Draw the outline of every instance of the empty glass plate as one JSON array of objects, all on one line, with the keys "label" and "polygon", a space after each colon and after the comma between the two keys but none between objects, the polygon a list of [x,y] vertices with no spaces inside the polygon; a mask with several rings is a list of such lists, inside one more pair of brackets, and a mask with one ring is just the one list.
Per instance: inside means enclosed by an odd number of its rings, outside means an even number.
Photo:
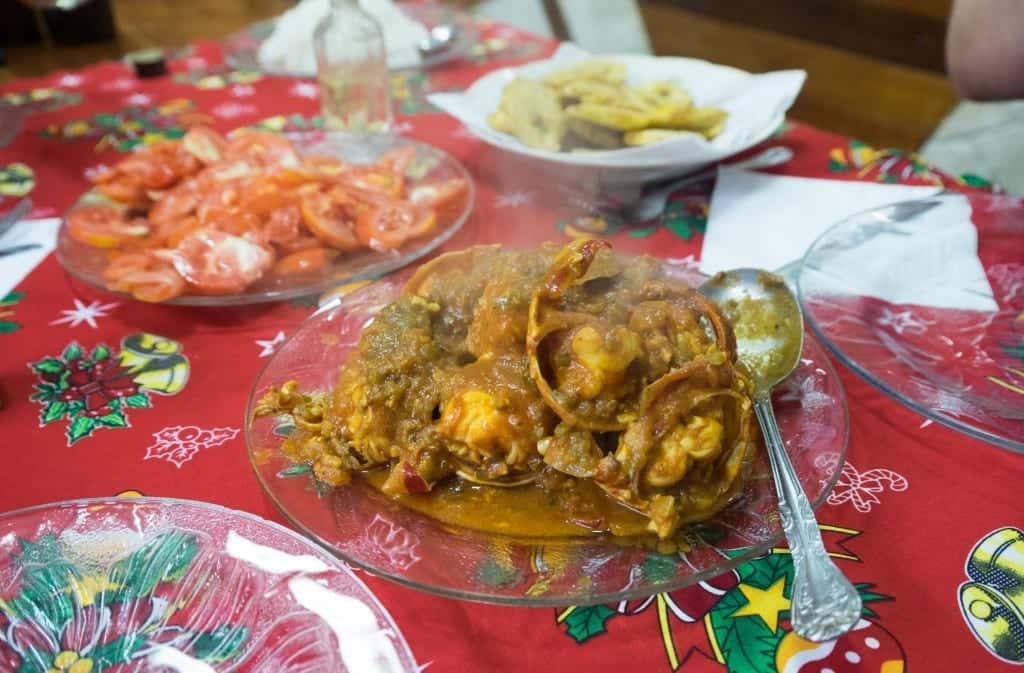
[{"label": "empty glass plate", "polygon": [[930,419],[1002,447],[1024,452],[1024,205],[1019,199],[1003,195],[971,195],[944,193],[931,198],[894,204],[854,215],[831,228],[807,251],[799,277],[799,293],[809,325],[844,363],[882,391]]},{"label": "empty glass plate", "polygon": [[380,671],[386,673],[407,673],[419,670],[395,623],[369,590],[345,565],[294,532],[249,514],[199,502],[158,498],[83,499],[34,507],[0,515],[0,671],[136,672],[151,671],[246,671],[268,673],[311,671]]}]

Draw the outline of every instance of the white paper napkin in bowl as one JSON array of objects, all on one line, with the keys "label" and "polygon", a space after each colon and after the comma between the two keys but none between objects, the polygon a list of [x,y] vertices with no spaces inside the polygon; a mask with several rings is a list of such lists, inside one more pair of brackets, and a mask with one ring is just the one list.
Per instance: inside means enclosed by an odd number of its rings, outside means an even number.
[{"label": "white paper napkin in bowl", "polygon": [[[304,0],[277,18],[272,34],[260,45],[257,57],[262,67],[270,72],[300,76],[315,76],[317,68],[312,36],[317,25],[330,9],[330,0]],[[386,45],[388,66],[393,69],[414,67],[420,65],[421,59],[418,45],[429,36],[426,27],[411,18],[390,0],[360,0],[361,7],[376,20],[381,27]]]},{"label": "white paper napkin in bowl", "polygon": [[[706,234],[701,255],[701,270],[708,274],[737,267],[776,269],[799,260],[821,234],[847,217],[874,207],[936,195],[940,188],[779,176],[723,166],[719,168],[717,182],[712,196]],[[928,218],[937,233],[923,249],[918,236],[913,239],[913,249],[907,248],[908,237],[896,234],[873,237],[840,257],[843,268],[831,268],[830,276],[843,279],[843,291],[871,296],[890,302],[985,311],[996,310],[991,288],[977,254],[977,231],[971,220],[971,207],[966,199],[955,199],[914,219],[913,226],[920,226]]]}]

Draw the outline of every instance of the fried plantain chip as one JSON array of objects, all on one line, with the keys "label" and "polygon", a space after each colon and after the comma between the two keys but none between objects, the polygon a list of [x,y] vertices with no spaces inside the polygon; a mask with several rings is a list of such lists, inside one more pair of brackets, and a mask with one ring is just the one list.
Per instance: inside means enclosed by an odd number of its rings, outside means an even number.
[{"label": "fried plantain chip", "polygon": [[566,146],[575,149],[587,148],[600,150],[617,149],[623,147],[623,135],[622,131],[584,120],[570,117],[567,122],[571,140],[567,140]]},{"label": "fried plantain chip", "polygon": [[649,128],[625,133],[623,139],[625,145],[631,147],[648,145],[653,144],[681,136],[690,135],[699,135],[694,132],[686,130],[657,128]]},{"label": "fried plantain chip", "polygon": [[617,106],[583,103],[566,108],[566,115],[571,119],[580,119],[604,126],[623,131],[628,131],[642,129],[650,124],[650,115],[626,108]]},{"label": "fried plantain chip", "polygon": [[489,116],[489,121],[494,128],[513,135],[526,145],[533,148],[551,151],[559,151],[566,126],[565,116],[556,93],[541,83],[536,81],[518,77],[504,88],[498,111]]},{"label": "fried plantain chip", "polygon": [[624,64],[614,61],[602,59],[594,59],[572,66],[551,72],[542,79],[545,84],[559,90],[570,83],[580,80],[594,80],[616,86],[623,86],[626,76],[626,69]]},{"label": "fried plantain chip", "polygon": [[676,110],[674,113],[658,119],[660,126],[664,127],[705,132],[723,124],[728,114],[725,110],[713,107],[692,107],[684,110]]}]

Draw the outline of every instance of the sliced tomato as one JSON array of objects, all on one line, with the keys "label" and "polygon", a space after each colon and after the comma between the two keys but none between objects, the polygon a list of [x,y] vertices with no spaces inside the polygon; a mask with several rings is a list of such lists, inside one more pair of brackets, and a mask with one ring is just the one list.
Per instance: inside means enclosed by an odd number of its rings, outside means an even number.
[{"label": "sliced tomato", "polygon": [[256,215],[265,215],[293,204],[294,198],[290,192],[283,189],[276,184],[268,180],[254,180],[244,187],[240,196],[240,208]]},{"label": "sliced tomato", "polygon": [[295,240],[299,237],[302,220],[302,213],[297,205],[289,205],[271,212],[263,227],[263,242],[279,246],[285,245]]},{"label": "sliced tomato", "polygon": [[413,223],[409,231],[408,237],[411,239],[423,236],[433,231],[437,225],[437,213],[431,208],[417,205],[413,207],[414,216]]},{"label": "sliced tomato", "polygon": [[461,206],[464,202],[465,196],[468,190],[468,183],[459,177],[441,182],[417,186],[409,193],[409,198],[413,203],[431,208],[438,212],[445,212],[456,206]]},{"label": "sliced tomato", "polygon": [[228,142],[222,135],[206,126],[194,126],[188,130],[182,140],[182,146],[189,154],[205,164],[211,164],[220,160],[228,146]]},{"label": "sliced tomato", "polygon": [[252,160],[263,166],[281,165],[286,166],[296,166],[300,163],[298,154],[288,139],[276,133],[257,131],[245,131],[232,136],[228,141],[228,146],[224,156],[228,159]]},{"label": "sliced tomato", "polygon": [[185,281],[171,264],[148,253],[133,253],[121,255],[114,259],[103,272],[111,290],[131,293],[133,297],[141,301],[154,302],[163,302],[183,294],[186,289]]},{"label": "sliced tomato", "polygon": [[167,247],[177,247],[184,238],[194,232],[204,227],[204,226],[195,216],[190,216],[177,221],[164,232],[164,242]]},{"label": "sliced tomato", "polygon": [[395,249],[401,246],[408,238],[416,217],[410,204],[400,201],[394,201],[363,210],[359,215],[356,227],[356,232],[360,242],[375,250],[382,251]]},{"label": "sliced tomato", "polygon": [[287,255],[304,250],[320,247],[324,245],[319,239],[306,233],[302,232],[298,237],[293,240],[286,243],[281,243],[276,246],[280,254],[287,256]]},{"label": "sliced tomato", "polygon": [[154,204],[148,215],[151,222],[158,225],[175,221],[192,214],[196,209],[199,203],[199,195],[192,189],[183,189],[179,187],[163,194]]},{"label": "sliced tomato", "polygon": [[226,294],[239,293],[273,266],[274,256],[267,248],[240,237],[207,228],[195,231],[184,237],[175,249],[154,254],[169,260],[180,275],[192,286],[205,294]]},{"label": "sliced tomato", "polygon": [[376,163],[378,166],[387,167],[392,172],[399,176],[404,177],[408,169],[416,154],[416,148],[412,145],[405,145],[391,150],[380,157]]},{"label": "sliced tomato", "polygon": [[346,164],[341,160],[336,157],[323,155],[307,155],[303,157],[303,162],[306,166],[316,169],[321,175],[334,176],[339,174],[346,168]]},{"label": "sliced tomato", "polygon": [[124,241],[143,237],[149,233],[149,227],[138,220],[128,221],[120,210],[108,205],[86,205],[71,211],[67,217],[68,232],[74,240],[99,248],[116,248]]},{"label": "sliced tomato", "polygon": [[329,246],[345,251],[353,251],[361,246],[355,232],[356,221],[353,206],[339,199],[334,198],[323,192],[314,192],[303,195],[300,202],[300,208],[304,223],[311,233]]},{"label": "sliced tomato", "polygon": [[404,177],[390,171],[382,170],[374,166],[356,166],[347,168],[338,178],[339,184],[352,187],[393,197],[399,197],[404,191]]},{"label": "sliced tomato", "polygon": [[321,247],[315,247],[295,252],[282,258],[273,266],[274,273],[284,276],[296,275],[324,269],[340,254],[337,250]]},{"label": "sliced tomato", "polygon": [[109,198],[129,206],[140,207],[149,203],[145,188],[139,179],[133,176],[121,174],[119,176],[111,180],[98,184],[96,188],[100,193]]}]

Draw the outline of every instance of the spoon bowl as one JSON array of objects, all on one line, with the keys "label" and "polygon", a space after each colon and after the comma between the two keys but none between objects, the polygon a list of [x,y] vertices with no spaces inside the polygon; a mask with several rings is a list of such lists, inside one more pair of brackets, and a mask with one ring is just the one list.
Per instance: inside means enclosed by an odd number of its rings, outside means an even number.
[{"label": "spoon bowl", "polygon": [[791,553],[794,570],[790,609],[792,629],[804,639],[819,642],[836,638],[851,629],[860,618],[863,605],[859,593],[828,556],[810,503],[801,486],[778,429],[770,397],[771,390],[790,375],[799,362],[804,336],[803,318],[799,303],[782,277],[760,269],[743,268],[716,274],[700,287],[700,292],[718,306],[732,326],[735,334],[737,358],[749,374],[753,388],[754,408],[767,448],[778,495],[780,515]]},{"label": "spoon bowl", "polygon": [[418,43],[418,49],[420,53],[423,57],[428,57],[436,55],[450,48],[457,40],[459,33],[459,25],[452,23],[445,23],[433,27],[429,29],[427,37]]}]

